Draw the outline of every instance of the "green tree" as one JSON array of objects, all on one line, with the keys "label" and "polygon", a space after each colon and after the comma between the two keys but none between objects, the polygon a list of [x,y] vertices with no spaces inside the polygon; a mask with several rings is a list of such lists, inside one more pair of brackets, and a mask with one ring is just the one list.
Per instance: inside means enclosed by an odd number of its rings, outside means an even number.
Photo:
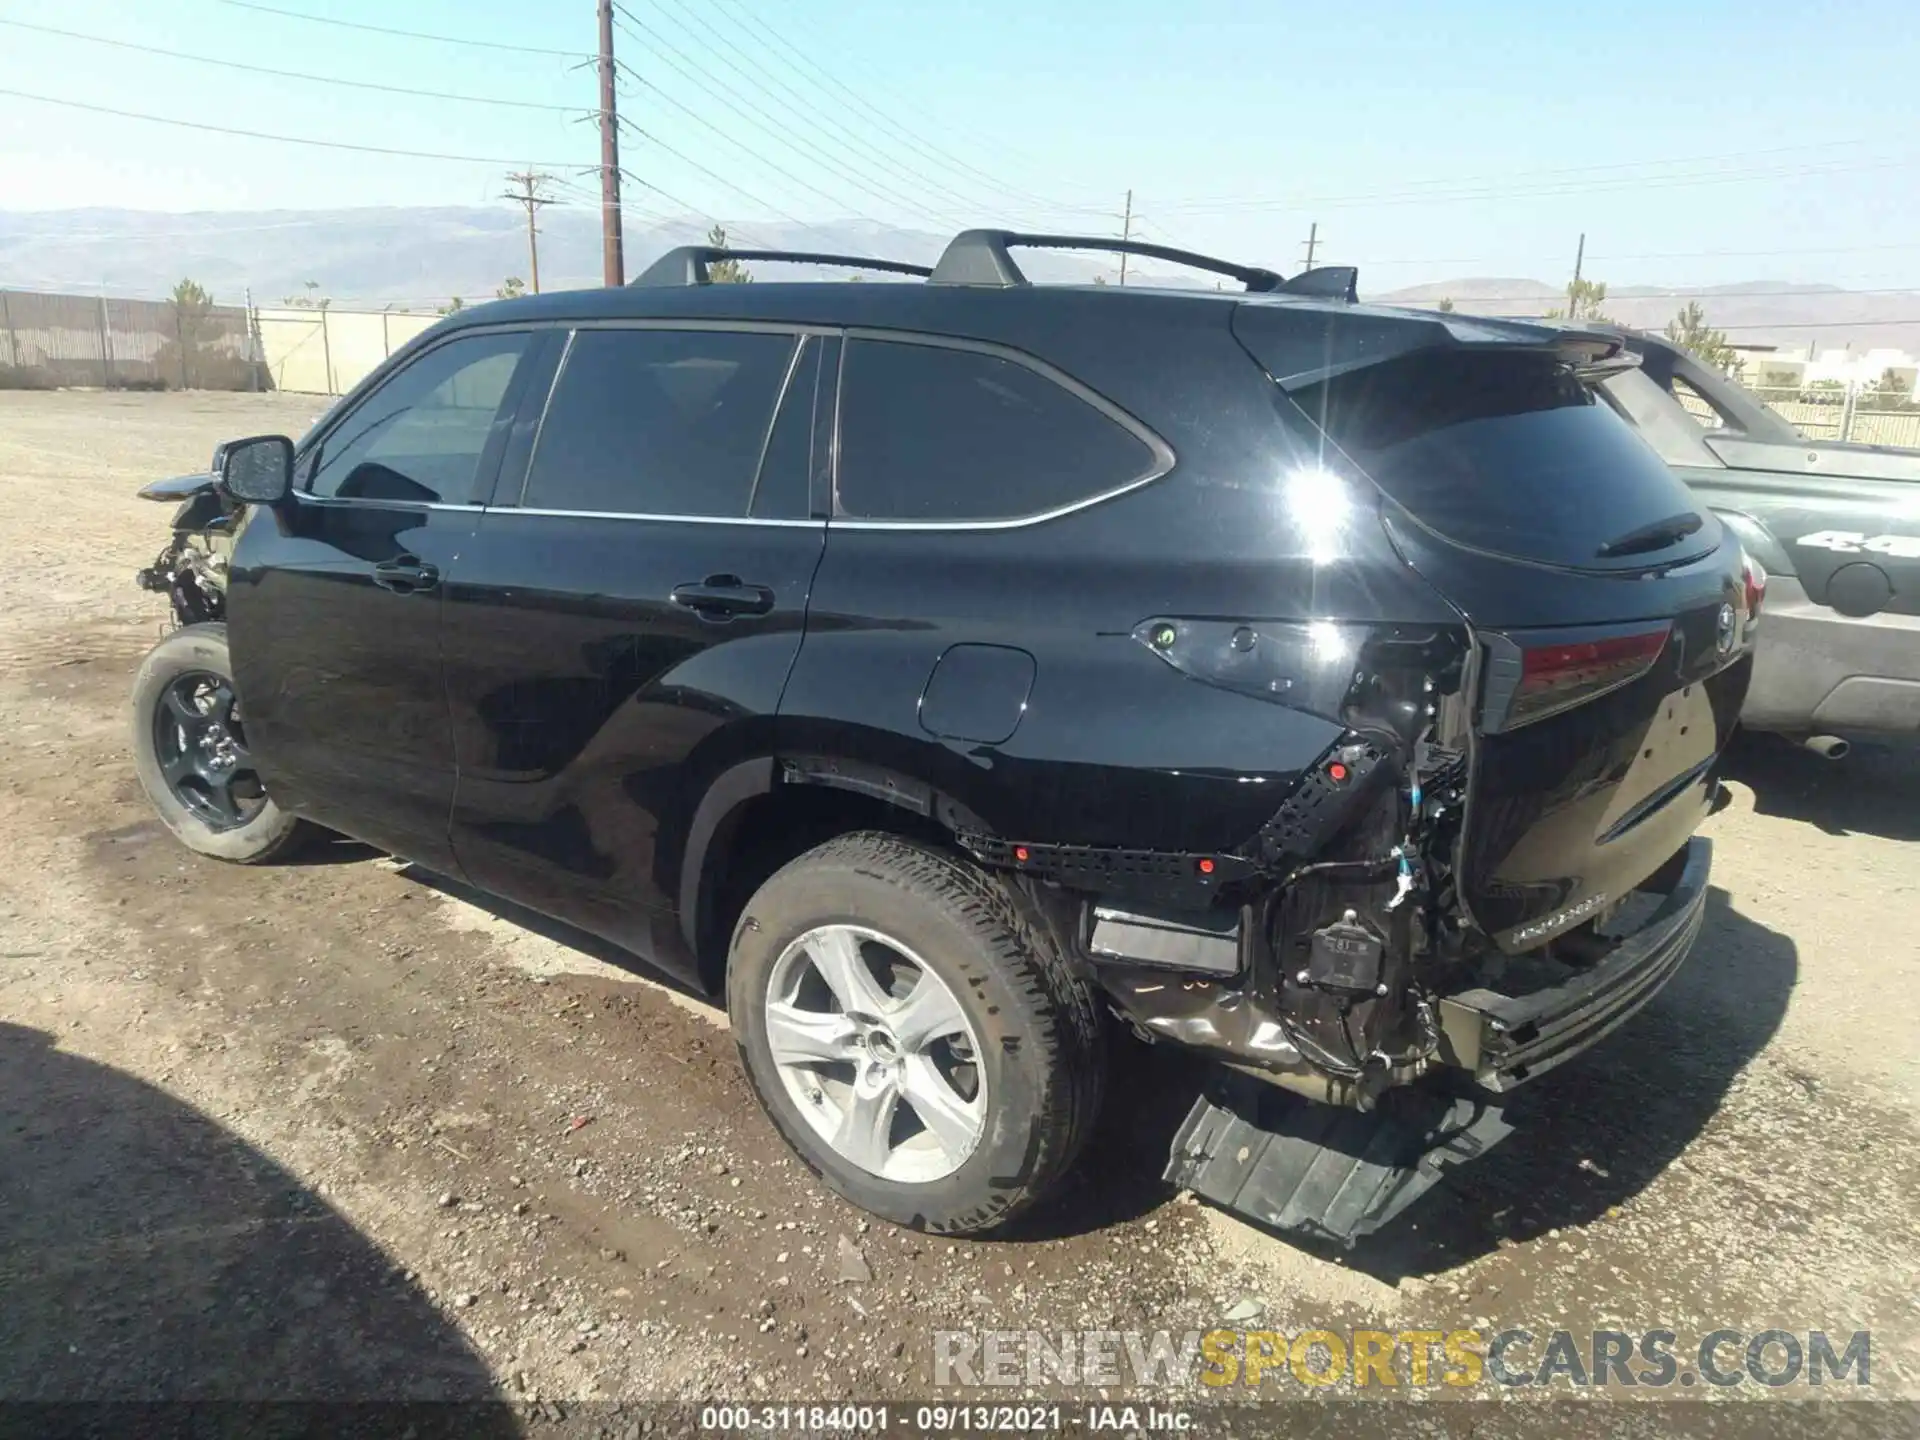
[{"label": "green tree", "polygon": [[[710,281],[717,284],[740,283],[750,283],[754,277],[740,261],[730,258],[723,258],[709,262],[707,269]],[[717,249],[724,249],[729,245],[724,227],[716,223],[709,232],[708,244]]]},{"label": "green tree", "polygon": [[503,299],[519,298],[527,293],[525,281],[518,276],[509,276],[495,292],[496,298]]},{"label": "green tree", "polygon": [[465,303],[462,297],[456,295],[451,297],[447,304],[437,308],[437,313],[443,316],[455,313],[465,308]]},{"label": "green tree", "polygon": [[1704,364],[1730,376],[1736,375],[1743,367],[1743,358],[1728,341],[1725,333],[1708,325],[1703,309],[1698,302],[1689,302],[1667,326],[1664,333],[1669,341],[1690,353]]},{"label": "green tree", "polygon": [[1437,309],[1442,313],[1451,313],[1455,311],[1455,304],[1451,297],[1443,297],[1438,302]]},{"label": "green tree", "polygon": [[178,376],[182,388],[192,388],[203,379],[202,345],[211,336],[213,296],[191,278],[183,278],[174,286],[169,302],[173,310]]},{"label": "green tree", "polygon": [[1915,409],[1912,384],[1893,367],[1888,367],[1877,380],[1865,387],[1863,395],[1871,399],[1871,408],[1877,411],[1899,410],[1906,411]]},{"label": "green tree", "polygon": [[1581,319],[1603,323],[1616,323],[1601,310],[1607,295],[1606,283],[1575,277],[1566,288],[1567,304],[1564,309],[1556,308],[1547,312],[1546,318],[1555,319],[1560,318]]},{"label": "green tree", "polygon": [[319,281],[309,280],[303,283],[304,294],[287,297],[283,303],[290,308],[313,309],[324,310],[330,306],[331,298],[319,295]]}]

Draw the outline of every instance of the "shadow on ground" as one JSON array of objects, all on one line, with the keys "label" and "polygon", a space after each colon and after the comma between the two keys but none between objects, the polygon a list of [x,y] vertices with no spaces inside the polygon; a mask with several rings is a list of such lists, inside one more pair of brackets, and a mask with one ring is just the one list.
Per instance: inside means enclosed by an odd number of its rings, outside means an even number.
[{"label": "shadow on ground", "polygon": [[[56,1049],[51,1035],[15,1025],[0,1027],[0,1402],[482,1399],[493,1393],[488,1369],[459,1333],[376,1246],[286,1170],[203,1114],[138,1079]],[[462,1407],[466,1434],[519,1434],[508,1411]]]},{"label": "shadow on ground", "polygon": [[1689,961],[1648,1007],[1594,1050],[1516,1092],[1506,1112],[1516,1131],[1488,1154],[1457,1169],[1401,1219],[1344,1254],[1345,1263],[1387,1279],[1443,1272],[1500,1246],[1591,1223],[1654,1182],[1711,1122],[1736,1078],[1769,1041],[1781,1023],[1798,974],[1798,953],[1792,939],[1746,918],[1717,886],[1709,890],[1707,920]]},{"label": "shadow on ground", "polygon": [[1829,761],[1779,736],[1741,732],[1727,756],[1727,776],[1752,788],[1755,813],[1804,821],[1831,835],[1868,834],[1896,840],[1920,840],[1920,748],[1857,744],[1844,760]]},{"label": "shadow on ground", "polygon": [[684,979],[638,954],[577,927],[457,879],[408,863],[400,872],[405,878],[475,907],[531,933],[710,1006],[723,1006],[724,1002],[687,983]]},{"label": "shadow on ground", "polygon": [[[1594,1050],[1515,1093],[1506,1110],[1516,1132],[1479,1159],[1459,1167],[1399,1219],[1348,1249],[1277,1231],[1278,1238],[1304,1251],[1387,1280],[1441,1273],[1502,1246],[1592,1222],[1654,1181],[1710,1123],[1733,1081],[1779,1028],[1799,968],[1794,942],[1733,910],[1724,891],[1713,888],[1703,933],[1686,965],[1648,1007]],[[1165,1204],[1171,1190],[1160,1177],[1174,1135],[1206,1080],[1207,1065],[1172,1050],[1129,1045],[1118,1065],[1101,1128],[1066,1192],[1021,1223],[1009,1239],[1043,1239],[1123,1222]]]},{"label": "shadow on ground", "polygon": [[[1386,1279],[1443,1272],[1500,1246],[1594,1220],[1655,1180],[1709,1123],[1734,1079],[1771,1038],[1784,1014],[1799,968],[1794,942],[1735,911],[1723,890],[1712,888],[1703,932],[1690,959],[1652,1004],[1596,1049],[1515,1093],[1506,1110],[1516,1132],[1482,1158],[1460,1167],[1402,1217],[1349,1250],[1284,1233],[1288,1244]],[[1097,1232],[1149,1214],[1167,1202],[1173,1190],[1161,1177],[1174,1136],[1209,1078],[1209,1063],[1169,1046],[1148,1046],[1117,1034],[1105,1109],[1087,1150],[1059,1193],[996,1237],[1020,1243]],[[585,954],[689,994],[696,993],[630,952],[459,882],[409,867],[411,877]]]}]

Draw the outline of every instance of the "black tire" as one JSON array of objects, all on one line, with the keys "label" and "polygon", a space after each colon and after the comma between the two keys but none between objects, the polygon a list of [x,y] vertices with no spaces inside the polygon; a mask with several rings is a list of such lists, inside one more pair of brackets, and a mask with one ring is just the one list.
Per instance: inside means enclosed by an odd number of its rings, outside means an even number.
[{"label": "black tire", "polygon": [[[1001,1225],[1045,1196],[1068,1171],[1095,1123],[1105,1083],[1106,1051],[1102,1017],[1091,985],[1062,955],[1050,929],[1028,901],[999,879],[954,856],[888,834],[865,831],[838,837],[802,855],[774,874],[749,900],[732,936],[727,985],[729,1015],[747,1074],[761,1103],[791,1147],[831,1188],[860,1208],[912,1229],[949,1234],[977,1233]],[[779,956],[815,927],[836,924],[867,926],[901,941],[947,985],[978,1038],[986,1095],[984,1128],[970,1157],[944,1177],[918,1184],[890,1180],[848,1161],[810,1124],[780,1078],[767,1037],[766,1004]]]},{"label": "black tire", "polygon": [[193,686],[193,677],[207,677],[234,685],[225,624],[208,622],[175,630],[155,646],[142,661],[133,686],[131,724],[135,767],[143,788],[164,823],[188,848],[207,856],[241,864],[256,864],[285,858],[316,833],[309,824],[281,811],[243,771],[236,788],[242,791],[234,819],[223,822],[209,816],[210,805],[195,806],[182,799],[165,771],[161,747],[172,742],[161,735],[168,698],[176,685]]}]

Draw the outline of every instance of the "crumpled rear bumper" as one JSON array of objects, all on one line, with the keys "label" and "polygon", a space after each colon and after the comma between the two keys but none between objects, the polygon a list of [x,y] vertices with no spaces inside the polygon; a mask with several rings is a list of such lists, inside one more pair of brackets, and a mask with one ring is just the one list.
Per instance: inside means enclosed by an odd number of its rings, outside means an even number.
[{"label": "crumpled rear bumper", "polygon": [[1563,984],[1515,997],[1481,987],[1442,997],[1439,1004],[1443,1056],[1450,1064],[1471,1072],[1479,1085],[1496,1092],[1507,1091],[1573,1058],[1615,1030],[1649,1001],[1679,969],[1689,953],[1704,921],[1712,843],[1696,836],[1687,843],[1679,880],[1637,930],[1623,938],[1608,956]]}]

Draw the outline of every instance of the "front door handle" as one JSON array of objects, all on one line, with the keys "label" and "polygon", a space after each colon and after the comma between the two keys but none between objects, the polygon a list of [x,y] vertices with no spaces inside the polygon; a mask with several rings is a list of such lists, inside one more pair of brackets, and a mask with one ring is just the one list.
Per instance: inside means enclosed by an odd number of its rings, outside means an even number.
[{"label": "front door handle", "polygon": [[376,585],[398,594],[411,594],[434,590],[440,581],[437,567],[412,557],[403,557],[374,565],[372,577]]},{"label": "front door handle", "polygon": [[724,619],[744,615],[765,615],[774,609],[775,595],[771,588],[747,583],[732,575],[714,575],[701,582],[676,585],[669,595],[674,604],[687,608],[708,619]]}]

